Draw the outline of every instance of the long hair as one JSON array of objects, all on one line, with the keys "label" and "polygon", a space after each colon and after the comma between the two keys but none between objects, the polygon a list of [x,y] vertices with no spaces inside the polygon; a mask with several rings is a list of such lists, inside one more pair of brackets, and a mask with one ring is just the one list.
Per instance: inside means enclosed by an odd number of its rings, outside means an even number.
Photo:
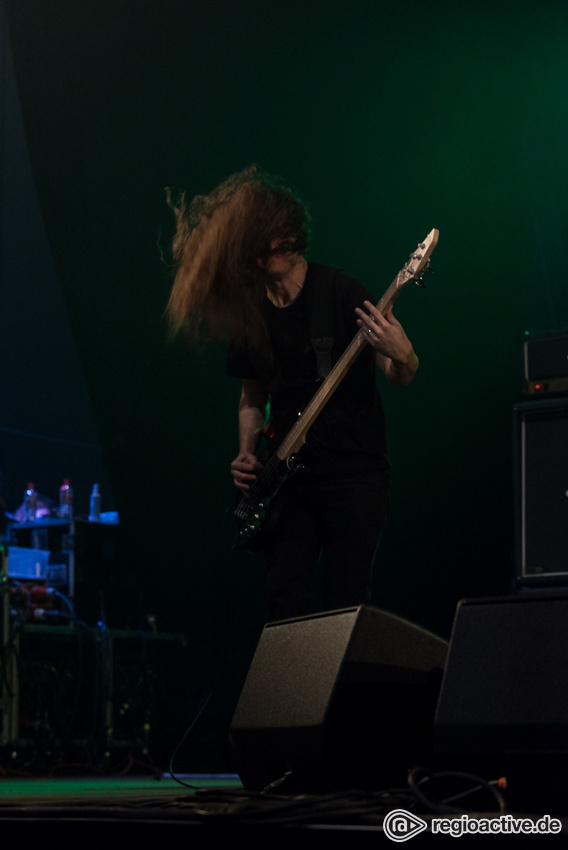
[{"label": "long hair", "polygon": [[231,176],[206,196],[196,196],[189,204],[184,193],[176,203],[168,199],[176,215],[177,225],[172,247],[177,270],[166,312],[174,332],[183,330],[195,339],[205,330],[214,336],[228,338],[237,343],[261,351],[267,347],[267,329],[260,309],[266,290],[266,276],[257,259],[268,256],[272,239],[286,238],[290,250],[303,253],[307,246],[309,234],[309,215],[306,205],[277,178],[269,175],[256,166],[250,166]]}]

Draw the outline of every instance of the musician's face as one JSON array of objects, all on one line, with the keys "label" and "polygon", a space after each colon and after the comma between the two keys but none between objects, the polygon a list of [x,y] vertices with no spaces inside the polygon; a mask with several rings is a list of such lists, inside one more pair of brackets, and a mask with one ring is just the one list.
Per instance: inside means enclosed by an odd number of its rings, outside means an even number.
[{"label": "musician's face", "polygon": [[278,238],[272,240],[270,244],[270,251],[268,255],[257,260],[259,266],[264,269],[267,274],[272,277],[280,277],[288,273],[300,258],[297,250],[289,250],[295,243],[289,238]]}]

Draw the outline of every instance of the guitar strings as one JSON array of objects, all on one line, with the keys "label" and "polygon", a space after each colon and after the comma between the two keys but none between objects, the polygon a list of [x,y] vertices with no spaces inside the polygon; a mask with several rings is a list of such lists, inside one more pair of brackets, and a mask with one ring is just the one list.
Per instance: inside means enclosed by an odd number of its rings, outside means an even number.
[{"label": "guitar strings", "polygon": [[262,486],[271,475],[280,460],[275,452],[258,475],[256,481],[252,486],[250,495],[240,501],[235,512],[239,516],[254,505],[257,500],[257,494],[262,493]]},{"label": "guitar strings", "polygon": [[[235,511],[235,515],[241,519],[245,519],[247,511],[262,499],[262,488],[277,466],[279,462],[285,462],[278,455],[277,449],[258,475],[256,480],[252,486],[250,494],[240,501]],[[358,330],[354,336],[344,354],[332,369],[328,377],[320,389],[308,404],[302,415],[304,421],[308,418],[316,400],[325,399],[335,390],[335,385],[332,389],[333,378],[341,369],[346,355],[356,348],[367,342],[366,337],[362,330]],[[291,432],[288,433],[279,447],[281,448],[289,438]]]}]

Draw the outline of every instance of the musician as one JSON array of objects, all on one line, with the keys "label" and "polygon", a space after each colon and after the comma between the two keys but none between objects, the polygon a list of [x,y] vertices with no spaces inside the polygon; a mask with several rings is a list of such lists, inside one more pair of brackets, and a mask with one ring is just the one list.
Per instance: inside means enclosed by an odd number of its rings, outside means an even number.
[{"label": "musician", "polygon": [[[284,184],[253,166],[229,178],[207,196],[198,196],[188,205],[183,197],[175,207],[177,228],[173,246],[177,272],[167,310],[174,329],[184,329],[194,336],[203,328],[231,341],[227,373],[243,381],[238,411],[239,451],[230,468],[236,487],[246,497],[263,465],[255,453],[263,430],[279,442],[314,393],[325,370],[338,359],[360,327],[366,332],[368,344],[309,430],[300,470],[286,482],[273,502],[271,521],[275,519],[264,546],[268,569],[269,617],[273,620],[309,614],[314,610],[313,573],[321,551],[324,569],[323,606],[326,610],[365,603],[369,599],[373,559],[388,511],[388,463],[386,458],[384,417],[376,385],[376,366],[392,384],[404,386],[411,382],[419,363],[404,329],[389,310],[384,317],[374,306],[371,294],[357,281],[338,270],[305,260],[309,231],[309,215],[305,204]],[[321,339],[314,337],[314,327],[327,329]],[[318,346],[323,338],[328,346]]]}]

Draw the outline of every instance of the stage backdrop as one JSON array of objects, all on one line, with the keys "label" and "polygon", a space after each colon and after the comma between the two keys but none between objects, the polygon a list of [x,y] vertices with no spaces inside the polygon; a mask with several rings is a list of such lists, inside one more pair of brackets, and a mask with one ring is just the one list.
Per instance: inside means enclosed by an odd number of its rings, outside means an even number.
[{"label": "stage backdrop", "polygon": [[[339,265],[358,277],[379,297],[420,239],[434,226],[441,232],[426,290],[405,290],[395,308],[421,359],[420,371],[409,389],[382,387],[388,419],[393,473],[393,509],[375,578],[374,602],[447,636],[458,598],[505,591],[512,573],[512,465],[511,408],[521,392],[520,347],[524,331],[568,326],[568,292],[564,262],[568,200],[566,182],[568,5],[563,1],[457,2],[397,0],[272,0],[3,0],[33,178],[60,298],[44,321],[57,323],[56,311],[65,310],[90,411],[75,438],[101,445],[128,546],[127,566],[135,569],[146,610],[157,614],[160,628],[186,630],[212,659],[229,643],[234,654],[248,655],[265,618],[264,577],[261,559],[231,551],[231,521],[224,514],[233,497],[228,465],[237,451],[236,408],[240,388],[224,375],[224,345],[198,351],[168,339],[163,314],[172,280],[166,251],[172,228],[164,186],[206,193],[223,178],[253,161],[283,176],[312,205],[312,259]],[[4,286],[21,288],[17,262]],[[12,305],[22,318],[35,307],[29,301]],[[5,321],[8,348],[20,344]],[[43,390],[48,396],[52,375],[46,369]]]}]

